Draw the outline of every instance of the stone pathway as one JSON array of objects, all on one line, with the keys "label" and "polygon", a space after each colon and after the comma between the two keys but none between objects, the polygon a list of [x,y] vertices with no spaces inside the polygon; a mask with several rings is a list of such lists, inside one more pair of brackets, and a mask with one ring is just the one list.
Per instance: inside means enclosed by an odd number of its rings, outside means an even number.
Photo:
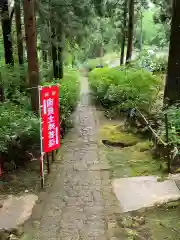
[{"label": "stone pathway", "polygon": [[27,239],[42,240],[53,240],[57,239],[62,240],[103,240],[110,239],[108,236],[108,225],[105,214],[105,201],[103,196],[102,167],[99,161],[98,150],[98,145],[96,137],[97,129],[98,125],[96,121],[95,113],[95,109],[91,106],[89,98],[88,81],[84,78],[81,83],[80,103],[75,114],[75,127],[63,143],[61,150],[61,164],[57,165],[58,167],[57,174],[51,187],[45,203],[41,203],[37,206],[35,211],[38,211],[38,207],[42,208],[41,213],[36,213],[37,217],[33,217],[35,225],[34,235]]}]

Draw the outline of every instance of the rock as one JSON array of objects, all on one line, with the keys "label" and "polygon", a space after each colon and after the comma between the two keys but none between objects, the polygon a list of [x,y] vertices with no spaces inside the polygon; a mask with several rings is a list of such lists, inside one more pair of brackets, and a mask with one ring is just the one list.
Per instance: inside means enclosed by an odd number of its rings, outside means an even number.
[{"label": "rock", "polygon": [[19,226],[18,227],[10,230],[11,234],[16,235],[14,236],[21,237],[23,235],[24,231],[23,232],[23,227]]},{"label": "rock", "polygon": [[136,217],[134,220],[140,225],[144,225],[145,223],[145,218],[143,217],[138,218],[140,217]]},{"label": "rock", "polygon": [[10,240],[17,240],[18,239],[14,234],[10,234],[9,239]]}]

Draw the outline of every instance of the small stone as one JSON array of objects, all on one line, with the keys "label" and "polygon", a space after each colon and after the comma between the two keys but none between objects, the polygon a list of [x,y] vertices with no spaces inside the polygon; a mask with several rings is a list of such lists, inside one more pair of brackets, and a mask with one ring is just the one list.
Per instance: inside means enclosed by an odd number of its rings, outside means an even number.
[{"label": "small stone", "polygon": [[11,234],[12,234],[18,237],[22,236],[24,232],[22,227],[20,225],[19,227],[12,229],[11,230]]},{"label": "small stone", "polygon": [[14,234],[10,234],[9,239],[10,240],[17,240],[18,239]]},{"label": "small stone", "polygon": [[133,220],[140,225],[144,225],[145,223],[145,218],[143,217],[135,217]]},{"label": "small stone", "polygon": [[33,227],[37,229],[40,227],[40,222],[36,220],[37,221],[33,221]]},{"label": "small stone", "polygon": [[30,191],[26,190],[25,189],[25,193],[28,193]]}]

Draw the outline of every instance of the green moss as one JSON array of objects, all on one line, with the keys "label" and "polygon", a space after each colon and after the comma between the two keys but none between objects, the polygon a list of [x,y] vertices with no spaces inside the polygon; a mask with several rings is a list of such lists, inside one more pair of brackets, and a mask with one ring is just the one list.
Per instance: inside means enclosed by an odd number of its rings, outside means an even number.
[{"label": "green moss", "polygon": [[105,125],[101,130],[101,139],[111,141],[109,142],[116,143],[124,143],[131,146],[136,144],[141,140],[133,134],[129,133],[124,131],[122,126],[110,125]]},{"label": "green moss", "polygon": [[[130,134],[124,131],[122,126],[119,127],[115,125],[111,126],[109,125],[102,128],[100,132],[101,140],[106,139],[110,141],[121,142],[125,142],[134,143],[134,145],[129,147],[121,148],[114,147],[108,148],[101,145],[100,152],[105,157],[101,158],[102,161],[108,160],[111,167],[111,178],[129,177],[145,175],[155,175],[160,176],[159,181],[165,181],[167,175],[164,174],[164,170],[161,166],[167,167],[165,162],[164,164],[161,159],[156,159],[152,156],[151,151],[151,142],[147,140],[143,140],[136,135]],[[134,240],[149,240],[180,239],[180,232],[178,237],[176,230],[180,229],[180,222],[179,218],[180,212],[180,202],[172,202],[159,207],[158,206],[129,213],[125,213],[117,216],[117,221],[118,225],[116,237],[123,240],[129,239]]]},{"label": "green moss", "polygon": [[[168,239],[166,240],[175,239],[180,239],[180,222],[179,218],[180,210],[180,200],[175,202],[169,203],[158,207],[154,207],[147,209],[144,211],[133,211],[135,212],[121,214],[121,216],[117,217],[117,221],[119,228],[119,233],[125,231],[125,235],[121,239],[123,240],[128,239],[129,236],[133,236],[130,239],[145,240],[161,240]],[[121,237],[121,235],[117,235],[117,237]]]},{"label": "green moss", "polygon": [[143,140],[137,135],[130,133],[128,133],[124,130],[122,125],[119,126],[115,125],[106,125],[100,130],[100,134],[101,140],[107,140],[113,143],[124,143],[130,147],[122,148],[103,148],[104,153],[106,156],[111,166],[111,176],[115,178],[140,176],[145,175],[145,176],[150,175],[156,175],[160,176],[164,175],[161,166],[163,161],[159,159],[155,159],[152,155],[150,150],[152,146],[150,140]]}]

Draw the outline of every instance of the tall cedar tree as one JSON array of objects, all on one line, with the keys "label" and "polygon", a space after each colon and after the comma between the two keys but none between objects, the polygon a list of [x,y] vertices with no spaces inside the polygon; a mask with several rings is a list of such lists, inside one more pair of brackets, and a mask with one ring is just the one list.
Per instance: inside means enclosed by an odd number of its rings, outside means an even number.
[{"label": "tall cedar tree", "polygon": [[124,0],[123,15],[123,24],[122,31],[121,46],[121,52],[120,61],[120,65],[124,64],[124,55],[125,47],[126,39],[127,27],[126,23],[127,19],[127,0]]},{"label": "tall cedar tree", "polygon": [[4,51],[5,63],[7,64],[14,65],[13,53],[12,38],[12,13],[10,16],[9,11],[8,0],[4,0],[3,5],[2,3],[1,14],[1,21],[3,37],[4,45]]},{"label": "tall cedar tree", "polygon": [[34,6],[35,8],[35,0],[24,0],[24,20],[26,36],[27,54],[28,60],[28,64],[29,82],[31,89],[31,98],[32,110],[36,113],[38,113],[39,107],[39,105],[38,86],[40,82],[39,77],[39,69],[37,53],[36,33],[36,26],[35,11]]},{"label": "tall cedar tree", "polygon": [[180,13],[179,15],[180,9],[180,1],[178,0],[174,0],[173,3],[173,12],[171,26],[171,32],[169,50],[168,67],[164,95],[164,99],[165,103],[173,104],[179,100],[180,100],[180,44],[179,46],[180,38]]},{"label": "tall cedar tree", "polygon": [[22,65],[23,65],[24,61],[23,44],[22,32],[21,15],[21,9],[20,0],[16,0],[15,3],[15,18],[16,24],[17,40],[18,54],[19,64]]},{"label": "tall cedar tree", "polygon": [[128,39],[127,48],[126,63],[127,65],[131,60],[132,56],[133,44],[133,40],[134,24],[134,0],[129,0],[129,15],[128,30]]}]

